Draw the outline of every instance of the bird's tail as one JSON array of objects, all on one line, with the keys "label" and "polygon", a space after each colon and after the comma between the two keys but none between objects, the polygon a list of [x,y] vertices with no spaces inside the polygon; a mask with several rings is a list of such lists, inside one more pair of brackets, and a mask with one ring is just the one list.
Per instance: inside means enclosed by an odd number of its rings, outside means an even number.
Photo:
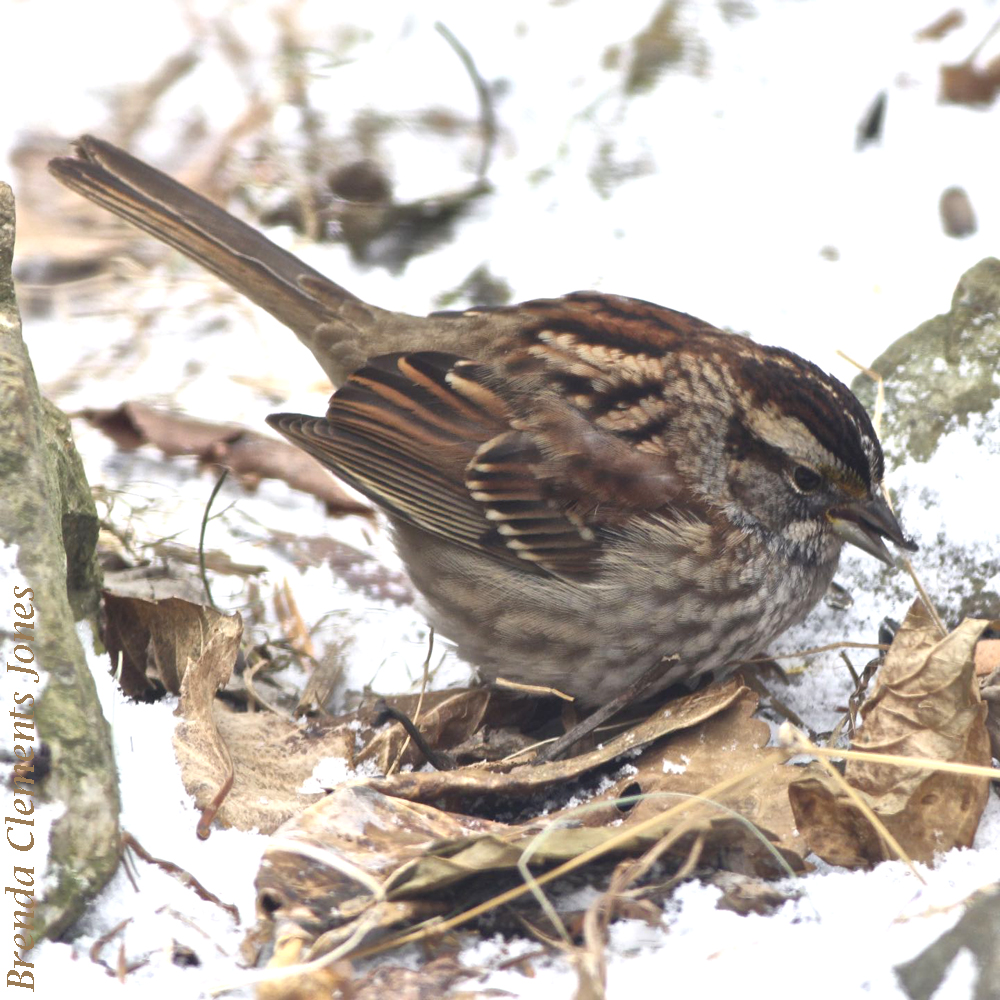
[{"label": "bird's tail", "polygon": [[87,135],[75,142],[75,156],[52,159],[48,169],[63,184],[192,258],[277,318],[296,333],[335,383],[373,351],[393,349],[395,343],[379,344],[380,325],[390,336],[397,323],[383,321],[389,314],[367,304],[214,203],[111,143]]}]

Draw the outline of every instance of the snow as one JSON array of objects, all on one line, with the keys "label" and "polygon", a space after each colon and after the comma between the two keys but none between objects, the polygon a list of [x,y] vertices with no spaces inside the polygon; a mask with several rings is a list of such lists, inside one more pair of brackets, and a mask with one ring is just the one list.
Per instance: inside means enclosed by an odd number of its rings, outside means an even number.
[{"label": "snow", "polygon": [[[937,68],[963,59],[997,16],[991,5],[966,9],[967,25],[938,43],[914,42],[913,34],[948,9],[940,0],[881,6],[854,0],[759,0],[754,16],[726,21],[715,3],[688,1],[679,13],[709,54],[702,76],[691,53],[648,94],[624,100],[620,72],[602,68],[602,56],[646,25],[658,4],[549,3],[515,0],[502,5],[344,1],[335,6],[340,26],[361,29],[340,66],[323,54],[335,32],[330,5],[310,0],[300,16],[312,43],[310,97],[337,133],[365,106],[400,116],[434,105],[476,118],[475,95],[464,70],[432,26],[442,20],[471,52],[484,79],[510,81],[496,108],[501,131],[489,176],[497,191],[458,226],[456,239],[395,273],[356,266],[342,246],[304,246],[287,230],[272,234],[367,300],[420,314],[483,261],[523,299],[591,287],[658,301],[801,353],[846,381],[855,373],[837,349],[867,363],[900,335],[947,308],[960,273],[1000,246],[1000,191],[995,183],[998,106],[983,110],[936,103]],[[1000,802],[993,794],[973,849],[944,855],[921,884],[898,862],[862,874],[824,867],[795,883],[803,895],[769,916],[741,916],[716,908],[719,890],[693,882],[679,887],[662,931],[631,920],[613,924],[608,951],[608,996],[623,997],[668,981],[673,991],[722,994],[904,997],[892,967],[915,956],[959,919],[961,901],[1000,872]],[[120,871],[83,920],[76,943],[46,943],[34,952],[41,997],[104,991],[109,979],[85,954],[93,941],[127,916],[126,952],[152,958],[117,990],[123,998],[195,996],[232,979],[239,938],[253,918],[253,879],[264,842],[258,834],[216,829],[206,843],[193,837],[197,815],[180,782],[171,747],[174,704],[131,705],[113,689],[105,658],[90,654],[105,715],[112,724],[122,789],[122,824],[153,854],[187,868],[221,898],[239,906],[243,927],[157,870],[138,861],[139,892]],[[150,321],[135,350],[131,315],[26,319],[25,336],[41,384],[53,387],[71,371],[103,371],[64,386],[55,401],[67,411],[141,398],[261,429],[274,403],[236,379],[266,376],[285,388],[283,408],[322,413],[326,395],[311,357],[271,318],[230,306],[222,324],[197,271],[173,263],[170,275],[141,276],[113,293]],[[0,126],[0,158],[23,131],[100,132],[107,94],[187,46],[191,30],[226,11],[270,97],[282,96],[266,70],[275,48],[274,3],[244,3],[102,0],[95,5],[52,1],[6,5],[0,93],[15,95]],[[350,635],[344,689],[418,690],[427,630],[411,607],[363,601],[319,566],[301,572],[277,561],[263,546],[272,528],[336,537],[398,568],[384,531],[359,518],[333,519],[280,484],[264,483],[253,498],[227,483],[205,542],[241,562],[268,564],[269,587],[287,577],[306,623],[330,614],[320,640]],[[104,436],[76,420],[74,428],[92,483],[110,486],[143,537],[175,535],[194,547],[211,478],[183,459],[165,465],[151,451],[122,456]],[[995,490],[983,489],[983,454],[997,451],[973,423],[927,465],[908,467],[891,486],[935,492],[936,504],[905,508],[906,524],[921,538],[996,546]],[[165,97],[139,152],[169,168],[181,122],[234,120],[247,96],[211,31],[202,39],[203,64]],[[444,143],[411,125],[394,131],[386,143],[400,199],[426,197],[467,185],[477,148],[466,140]],[[887,604],[864,591],[874,566],[860,553],[842,563],[855,603],[846,613],[822,605],[780,644],[788,650],[848,636],[872,642],[882,616],[902,617],[907,601]],[[851,686],[838,656],[819,656],[789,687],[789,702],[819,731],[833,726]],[[508,967],[465,985],[531,997],[569,996],[576,980],[568,960],[536,960],[534,979]],[[942,235],[937,206],[941,190],[958,183],[968,190],[979,231],[960,241]],[[597,194],[589,176],[602,143],[613,137],[616,162],[649,163],[654,170]],[[468,936],[460,960],[486,969],[536,945]],[[855,152],[857,122],[882,88],[889,94],[883,143]],[[975,966],[961,954],[935,1000],[970,997]],[[204,961],[200,968],[180,969],[161,950],[169,938],[188,942]],[[297,115],[285,109],[275,127],[290,148],[300,143]],[[448,656],[433,685],[462,684],[469,671]],[[219,604],[240,600],[242,580],[222,577],[214,586]],[[316,774],[348,776],[328,761]],[[848,651],[857,669],[866,652]],[[117,938],[104,953],[115,964]]]}]

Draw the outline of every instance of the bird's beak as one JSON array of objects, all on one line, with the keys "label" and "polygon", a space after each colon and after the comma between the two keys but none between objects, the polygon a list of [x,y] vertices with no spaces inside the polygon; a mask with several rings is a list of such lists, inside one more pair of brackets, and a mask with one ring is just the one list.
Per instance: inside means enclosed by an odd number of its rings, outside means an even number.
[{"label": "bird's beak", "polygon": [[842,505],[830,510],[827,515],[835,533],[846,542],[854,545],[895,569],[896,564],[883,541],[883,535],[901,548],[914,552],[918,547],[912,540],[905,537],[895,516],[884,499],[880,495],[866,499]]}]

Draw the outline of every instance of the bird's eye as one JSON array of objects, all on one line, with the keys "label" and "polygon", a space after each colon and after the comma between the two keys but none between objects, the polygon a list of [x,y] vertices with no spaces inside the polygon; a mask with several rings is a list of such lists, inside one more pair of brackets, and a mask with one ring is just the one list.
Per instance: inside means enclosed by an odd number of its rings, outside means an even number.
[{"label": "bird's eye", "polygon": [[820,474],[808,466],[800,465],[795,467],[792,473],[792,480],[795,487],[802,493],[811,493],[818,489],[822,482],[822,478]]}]

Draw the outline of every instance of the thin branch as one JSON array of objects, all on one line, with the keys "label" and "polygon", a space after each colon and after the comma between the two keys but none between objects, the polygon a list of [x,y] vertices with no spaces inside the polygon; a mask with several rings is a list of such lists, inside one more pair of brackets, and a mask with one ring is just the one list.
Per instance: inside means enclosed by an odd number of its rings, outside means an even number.
[{"label": "thin branch", "polygon": [[206,566],[204,542],[210,511],[213,503],[228,475],[230,469],[224,468],[211,493],[205,508],[201,524],[198,550],[200,573],[208,603],[216,611],[220,610],[213,600],[208,579]]},{"label": "thin branch", "polygon": [[480,123],[483,136],[483,146],[476,172],[478,180],[483,180],[488,172],[496,142],[497,126],[489,88],[479,73],[469,52],[442,22],[436,22],[435,28],[449,44],[461,61],[471,79],[478,98],[480,114]]}]

